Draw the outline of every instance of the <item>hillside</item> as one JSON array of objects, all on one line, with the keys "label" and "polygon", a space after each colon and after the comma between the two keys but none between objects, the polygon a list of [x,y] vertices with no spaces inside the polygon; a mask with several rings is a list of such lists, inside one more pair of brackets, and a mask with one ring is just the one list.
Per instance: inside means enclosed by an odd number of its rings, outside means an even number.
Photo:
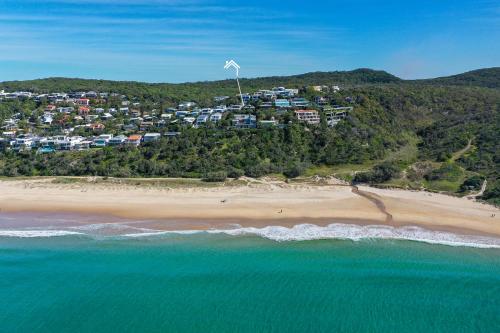
[{"label": "hillside", "polygon": [[[57,78],[51,78],[21,81],[10,81],[0,82],[0,88],[9,91],[29,91],[37,93],[43,93],[63,91],[87,91],[91,90],[109,92],[114,92],[127,95],[133,95],[140,99],[147,99],[155,101],[167,99],[176,102],[183,100],[194,100],[201,103],[209,103],[215,95],[236,95],[237,89],[233,80],[225,80],[174,84],[166,83],[148,83],[129,81],[119,81],[67,78]],[[500,68],[489,68],[447,77],[422,80],[403,80],[384,71],[378,71],[370,69],[359,69],[351,71],[320,72],[308,73],[299,75],[266,77],[247,79],[240,79],[244,91],[255,91],[261,89],[268,89],[275,86],[286,86],[290,88],[299,88],[312,85],[336,85],[351,86],[386,84],[406,84],[473,86],[493,88],[500,88]]]},{"label": "hillside", "polygon": [[456,75],[446,77],[434,78],[436,79],[418,80],[412,82],[428,84],[441,85],[472,86],[474,86],[500,89],[500,67],[495,67],[493,68],[489,68],[476,70]]},{"label": "hillside", "polygon": [[[91,80],[85,79],[63,78],[48,78],[33,80],[0,82],[0,88],[9,91],[29,91],[37,93],[43,93],[65,91],[87,91],[91,90],[105,92],[114,92],[129,95],[133,95],[141,99],[147,99],[155,101],[167,99],[176,102],[183,100],[194,100],[201,103],[210,103],[215,95],[234,95],[238,92],[233,80],[213,81],[175,84],[165,83],[147,83],[128,81]],[[354,71],[342,72],[320,72],[291,76],[283,76],[246,79],[241,79],[242,88],[246,91],[255,91],[261,89],[267,89],[277,86],[286,86],[290,88],[299,88],[310,85],[332,85],[336,84],[351,85],[392,83],[399,82],[400,79],[383,71],[378,71],[367,69],[359,69]]]},{"label": "hillside", "polygon": [[[0,175],[10,176],[51,175],[94,175],[124,177],[193,177],[217,179],[244,175],[258,177],[271,174],[289,177],[321,175],[341,177],[349,181],[436,191],[465,195],[479,190],[484,180],[489,180],[483,199],[500,205],[500,90],[493,84],[498,78],[497,68],[452,77],[419,81],[404,81],[384,72],[361,70],[348,72],[312,73],[297,76],[248,79],[242,80],[242,84],[249,92],[274,86],[301,87],[305,85],[320,85],[341,84],[343,88],[339,93],[318,93],[302,90],[301,95],[311,100],[319,94],[328,99],[331,105],[353,106],[353,111],[334,128],[325,125],[325,112],[320,112],[322,121],[320,126],[311,126],[297,120],[292,110],[283,113],[257,107],[253,114],[260,120],[276,119],[281,127],[234,130],[231,126],[231,112],[218,125],[195,128],[172,122],[161,128],[151,129],[158,132],[177,131],[182,133],[178,138],[165,138],[156,144],[142,146],[134,150],[109,148],[40,155],[31,150],[17,154],[7,151],[0,155]],[[129,99],[141,101],[143,112],[159,112],[176,101],[190,99],[212,106],[215,95],[236,95],[234,80],[177,84],[156,84],[54,78],[40,80],[2,83],[0,89],[37,91],[42,92],[90,90],[116,92],[128,95]],[[43,114],[47,102],[13,101],[0,104],[0,120],[18,112],[24,125]],[[124,123],[128,118],[121,116],[106,123],[106,132],[116,135],[123,134],[118,124]],[[61,134],[62,128],[53,125],[47,130],[54,134]],[[98,106],[106,108],[116,107],[115,101]]]}]

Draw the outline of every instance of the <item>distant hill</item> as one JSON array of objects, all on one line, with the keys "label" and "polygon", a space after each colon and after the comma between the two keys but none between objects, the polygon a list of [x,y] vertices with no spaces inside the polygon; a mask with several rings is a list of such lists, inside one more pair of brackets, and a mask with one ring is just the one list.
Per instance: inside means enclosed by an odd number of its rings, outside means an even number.
[{"label": "distant hill", "polygon": [[309,85],[330,85],[335,83],[342,84],[351,84],[355,85],[364,84],[397,83],[403,80],[384,71],[378,71],[370,69],[358,69],[351,71],[318,72],[307,73],[299,75],[267,77],[243,80],[251,85],[258,85],[272,83],[279,85],[296,85],[300,86]]},{"label": "distant hill", "polygon": [[[21,81],[8,81],[0,83],[0,88],[9,91],[17,90],[30,91],[37,93],[81,91],[115,92],[152,100],[166,99],[177,101],[189,99],[201,102],[211,101],[214,96],[221,95],[236,96],[237,88],[233,80],[210,81],[174,84],[168,83],[148,83],[129,81],[117,81],[70,78],[50,78]],[[245,79],[240,79],[244,92],[253,92],[260,89],[267,89],[278,86],[285,86],[289,88],[300,88],[313,85],[337,85],[347,86],[417,84],[455,86],[475,86],[493,88],[499,88],[500,78],[500,68],[488,68],[452,76],[425,80],[403,80],[387,72],[368,69],[359,69],[351,71],[315,72],[290,76],[279,76]]]},{"label": "distant hill", "polygon": [[491,68],[488,68],[476,70],[456,75],[446,77],[442,77],[433,79],[419,80],[411,81],[413,82],[442,85],[469,86],[475,86],[491,88],[500,88],[500,67],[495,67]]},{"label": "distant hill", "polygon": [[[94,80],[70,78],[56,78],[51,78],[21,81],[8,81],[0,83],[0,89],[13,90],[24,90],[42,93],[61,91],[86,91],[91,90],[127,93],[131,90],[138,91],[148,91],[154,94],[182,95],[185,91],[192,91],[197,94],[208,89],[214,95],[234,92],[234,80],[225,80],[174,84],[166,83],[147,83],[127,81]],[[240,79],[246,90],[262,89],[285,85],[292,88],[298,88],[308,85],[318,85],[347,84],[352,85],[369,84],[396,83],[402,80],[386,72],[367,69],[358,69],[352,71],[318,72],[289,76],[281,76],[244,79]]]}]

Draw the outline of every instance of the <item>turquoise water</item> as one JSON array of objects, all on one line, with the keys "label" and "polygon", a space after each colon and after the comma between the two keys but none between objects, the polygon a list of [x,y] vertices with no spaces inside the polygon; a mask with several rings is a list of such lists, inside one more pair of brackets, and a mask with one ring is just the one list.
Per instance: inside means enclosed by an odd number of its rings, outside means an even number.
[{"label": "turquoise water", "polygon": [[408,241],[382,240],[351,241],[337,240],[291,242],[276,242],[254,236],[237,236],[197,234],[131,239],[99,239],[83,236],[69,236],[45,238],[18,238],[0,237],[0,332],[500,332],[500,250],[432,245]]}]

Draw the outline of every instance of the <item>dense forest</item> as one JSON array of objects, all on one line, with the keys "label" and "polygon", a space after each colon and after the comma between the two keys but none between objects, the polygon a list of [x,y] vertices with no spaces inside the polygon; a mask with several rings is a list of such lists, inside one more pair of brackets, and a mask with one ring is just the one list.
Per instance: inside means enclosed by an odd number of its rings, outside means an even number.
[{"label": "dense forest", "polygon": [[[286,115],[283,128],[263,128],[244,130],[225,129],[210,127],[197,129],[184,128],[181,135],[137,148],[99,149],[82,152],[67,152],[44,156],[32,151],[17,153],[5,150],[0,157],[0,174],[6,176],[55,175],[95,175],[121,177],[198,177],[213,181],[245,175],[253,177],[276,174],[291,178],[314,175],[334,175],[350,181],[447,192],[462,195],[479,190],[485,179],[489,183],[482,199],[500,205],[500,72],[498,67],[435,80],[405,81],[384,72],[363,69],[349,72],[313,73],[296,76],[247,79],[241,82],[245,92],[280,86],[301,88],[310,85],[342,85],[343,89],[337,93],[323,93],[338,105],[354,106],[354,111],[334,128],[327,127],[324,118],[318,127],[295,122],[292,114]],[[202,105],[211,103],[215,95],[235,95],[234,81],[203,82],[180,84],[149,84],[145,83],[53,78],[41,80],[0,83],[0,89],[42,92],[89,90],[121,93],[141,101],[151,101],[166,105],[183,100],[194,100]],[[36,106],[33,101],[0,102],[0,120],[16,112],[30,113]]]}]

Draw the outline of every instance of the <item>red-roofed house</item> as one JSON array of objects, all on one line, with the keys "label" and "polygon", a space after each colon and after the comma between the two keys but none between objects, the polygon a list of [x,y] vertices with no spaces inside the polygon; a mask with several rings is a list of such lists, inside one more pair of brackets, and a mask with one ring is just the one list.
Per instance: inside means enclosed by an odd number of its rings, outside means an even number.
[{"label": "red-roofed house", "polygon": [[79,115],[84,116],[88,115],[90,113],[90,109],[89,107],[81,106],[79,108]]},{"label": "red-roofed house", "polygon": [[139,146],[141,142],[142,136],[140,135],[132,135],[127,138],[126,143],[128,145],[135,146]]}]

